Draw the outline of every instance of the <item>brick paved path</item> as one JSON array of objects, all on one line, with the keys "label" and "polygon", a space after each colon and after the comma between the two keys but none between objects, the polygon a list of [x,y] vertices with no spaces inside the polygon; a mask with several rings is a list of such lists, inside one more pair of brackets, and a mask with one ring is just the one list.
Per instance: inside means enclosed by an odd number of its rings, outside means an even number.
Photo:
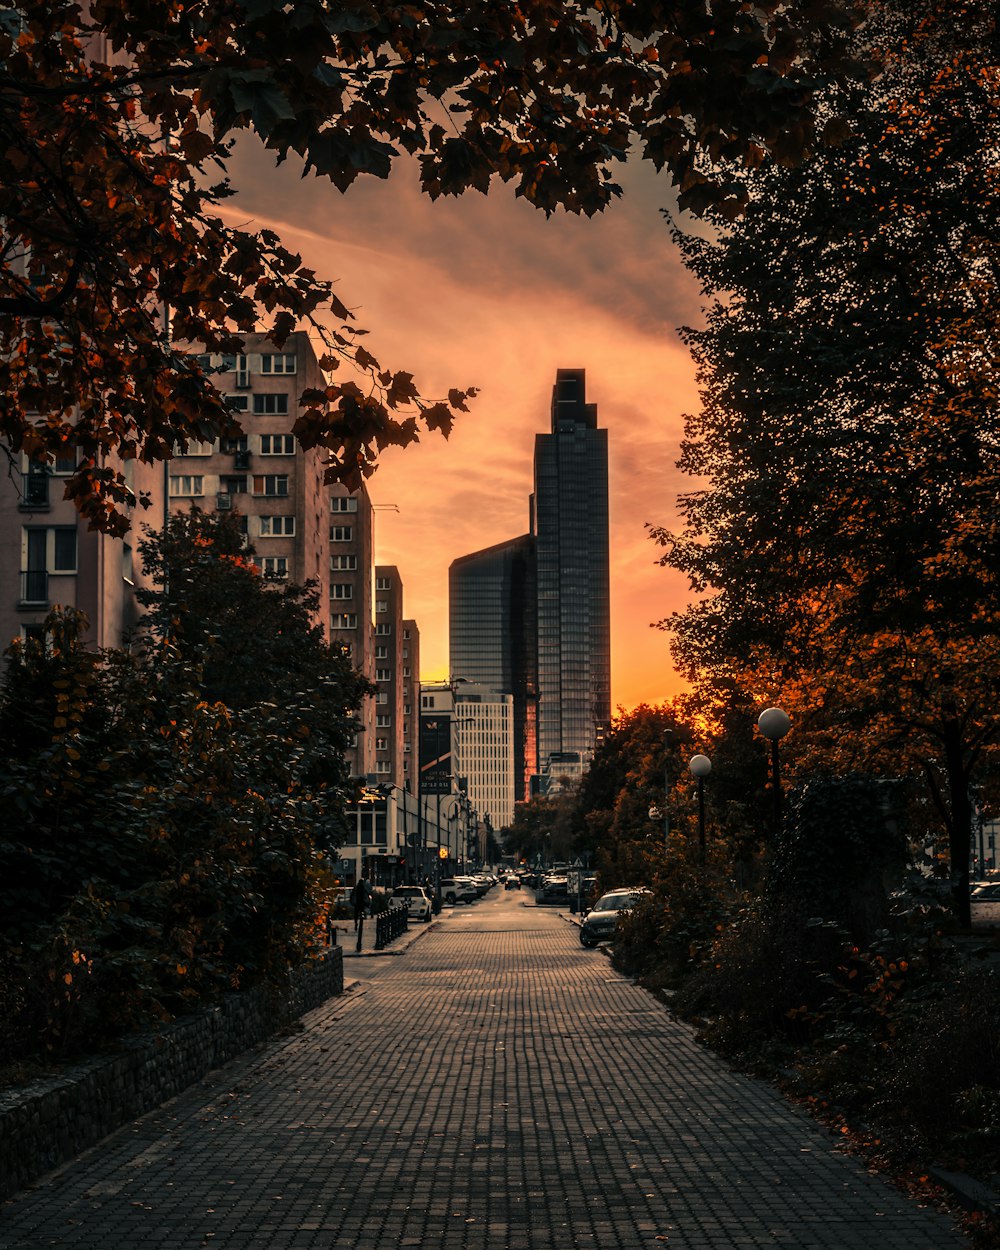
[{"label": "brick paved path", "polygon": [[302,1032],[218,1073],[12,1200],[0,1213],[0,1247],[7,1250],[60,1246],[100,1250],[322,1250],[388,1250],[409,1246],[432,1250],[618,1250],[665,1245],[667,1250],[770,1246],[840,1250],[937,1250],[965,1244],[944,1217],[922,1209],[834,1149],[829,1137],[765,1086],[727,1071],[642,991],[618,978],[602,953],[582,951],[570,923],[516,895],[495,893],[474,908],[452,913],[396,958],[351,960],[348,975],[364,978],[351,993],[310,1014]]}]

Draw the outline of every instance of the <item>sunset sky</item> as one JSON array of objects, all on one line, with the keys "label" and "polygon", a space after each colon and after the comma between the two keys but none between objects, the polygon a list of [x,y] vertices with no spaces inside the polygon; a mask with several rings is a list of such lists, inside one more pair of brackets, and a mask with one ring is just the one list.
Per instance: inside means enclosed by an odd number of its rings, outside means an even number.
[{"label": "sunset sky", "polygon": [[400,567],[406,615],[416,618],[421,632],[421,676],[432,681],[448,675],[448,566],[459,556],[527,532],[535,433],[548,430],[551,391],[557,367],[587,369],[587,399],[598,404],[598,423],[609,430],[610,475],[613,707],[660,700],[681,688],[670,662],[666,635],[650,624],[686,604],[685,579],[656,566],[658,550],[645,535],[644,523],[673,523],[677,493],[688,485],[675,467],[685,412],[697,406],[693,366],[675,328],[699,320],[700,300],[696,285],[680,264],[660,209],[671,202],[667,180],[642,167],[626,170],[624,198],[592,221],[561,214],[548,218],[516,199],[508,188],[433,203],[420,193],[412,167],[400,166],[388,183],[368,178],[345,195],[314,179],[302,180],[291,162],[274,171],[257,151],[239,151],[231,172],[240,194],[226,209],[228,222],[275,227],[320,275],[338,279],[337,293],[371,334],[365,344],[386,368],[410,370],[425,398],[442,398],[450,386],[482,389],[448,440],[427,433],[418,446],[387,452],[369,486],[376,512],[377,561]]}]

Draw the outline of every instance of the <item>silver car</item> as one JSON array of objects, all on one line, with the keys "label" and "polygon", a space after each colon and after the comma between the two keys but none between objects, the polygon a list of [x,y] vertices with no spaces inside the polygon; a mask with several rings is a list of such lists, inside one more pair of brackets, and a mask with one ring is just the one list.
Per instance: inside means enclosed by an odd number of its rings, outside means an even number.
[{"label": "silver car", "polygon": [[971,916],[973,923],[994,924],[1000,923],[1000,881],[973,883],[970,898]]}]

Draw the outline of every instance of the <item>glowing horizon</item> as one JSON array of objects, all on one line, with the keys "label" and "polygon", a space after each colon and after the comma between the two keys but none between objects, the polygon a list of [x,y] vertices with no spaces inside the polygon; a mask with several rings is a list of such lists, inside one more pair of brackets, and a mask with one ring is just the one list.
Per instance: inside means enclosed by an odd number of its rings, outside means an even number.
[{"label": "glowing horizon", "polygon": [[241,192],[226,209],[227,220],[274,228],[319,274],[337,279],[337,292],[371,334],[365,343],[386,367],[411,370],[424,396],[437,399],[451,387],[478,386],[481,394],[460,417],[449,440],[426,434],[416,446],[386,451],[368,487],[375,504],[396,506],[376,514],[376,561],[398,566],[404,584],[404,609],[421,631],[421,680],[447,679],[448,567],[453,559],[527,532],[534,434],[548,430],[550,394],[557,368],[585,368],[589,401],[597,404],[599,425],[609,430],[610,468],[612,707],[659,702],[684,688],[669,659],[666,634],[651,625],[686,605],[686,580],[656,565],[659,549],[647,538],[645,523],[676,524],[676,493],[691,486],[675,467],[686,412],[697,406],[694,367],[675,327],[700,319],[697,285],[682,267],[658,208],[670,199],[667,186],[648,171],[630,171],[624,200],[599,218],[545,217],[501,189],[493,196],[429,202],[406,169],[386,182],[367,181],[344,195],[312,179],[298,180],[290,164],[261,173],[266,158],[249,149],[237,153],[234,182]]}]

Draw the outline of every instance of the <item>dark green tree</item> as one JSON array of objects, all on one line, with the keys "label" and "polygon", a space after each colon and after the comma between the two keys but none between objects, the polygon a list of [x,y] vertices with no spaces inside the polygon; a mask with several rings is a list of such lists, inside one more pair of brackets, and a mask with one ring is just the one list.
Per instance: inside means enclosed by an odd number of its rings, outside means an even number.
[{"label": "dark green tree", "polygon": [[[678,535],[654,529],[668,563],[686,572],[700,599],[669,622],[680,663],[702,683],[793,703],[800,731],[814,727],[842,767],[915,770],[925,774],[948,830],[956,902],[966,915],[971,782],[1000,729],[995,712],[1000,685],[994,642],[1000,594],[996,501],[1000,487],[997,387],[1000,204],[996,142],[1000,103],[996,77],[997,17],[990,5],[922,2],[876,5],[857,42],[877,55],[879,72],[872,83],[832,102],[833,112],[851,112],[853,133],[797,169],[770,168],[757,176],[746,216],[711,240],[677,235],[686,259],[712,298],[705,328],[686,332],[699,366],[703,411],[689,419],[681,466],[704,483],[681,500],[687,528]],[[852,741],[868,759],[846,759]]]}]

